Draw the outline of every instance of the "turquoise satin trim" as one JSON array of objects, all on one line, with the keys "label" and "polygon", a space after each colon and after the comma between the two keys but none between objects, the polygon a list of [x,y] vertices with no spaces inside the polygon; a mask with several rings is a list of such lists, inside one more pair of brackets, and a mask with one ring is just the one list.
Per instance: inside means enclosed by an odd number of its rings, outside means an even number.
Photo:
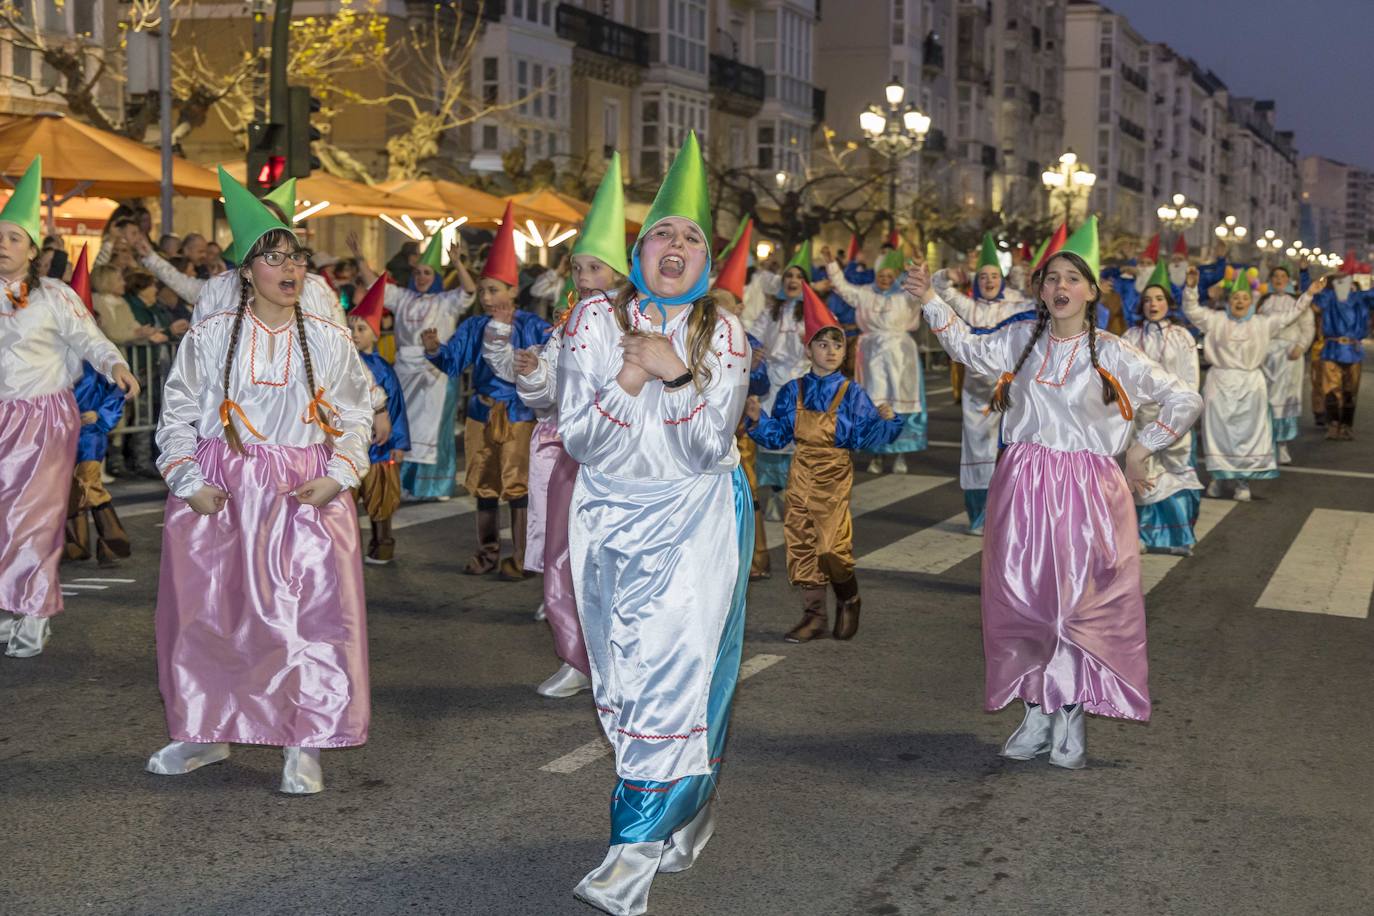
[{"label": "turquoise satin trim", "polygon": [[1167,548],[1190,547],[1197,543],[1194,531],[1200,509],[1202,491],[1195,489],[1179,490],[1160,502],[1136,506],[1140,538],[1148,548],[1163,549]]},{"label": "turquoise satin trim", "polygon": [[782,453],[768,452],[761,449],[756,452],[755,463],[755,468],[759,486],[761,490],[766,487],[771,487],[779,491],[785,490],[790,476],[790,469],[792,456],[791,452]]},{"label": "turquoise satin trim", "polygon": [[454,494],[457,463],[455,436],[455,416],[461,388],[461,378],[455,376],[448,377],[442,418],[439,426],[435,465],[418,464],[406,461],[401,465],[401,482],[404,489],[418,499],[436,499],[442,497],[450,497]]},{"label": "turquoise satin trim", "polygon": [[970,528],[976,529],[984,526],[988,493],[988,489],[972,489],[963,491],[965,508],[970,522]]},{"label": "turquoise satin trim", "polygon": [[891,443],[875,447],[872,451],[875,454],[905,454],[925,450],[927,446],[927,416],[925,412],[898,414],[903,424],[897,439]]},{"label": "turquoise satin trim", "polygon": [[707,715],[709,758],[712,762],[712,774],[689,776],[670,782],[621,779],[616,785],[611,802],[611,844],[666,841],[672,833],[692,820],[710,798],[718,777],[741,659],[745,618],[745,602],[754,544],[754,521],[753,496],[742,468],[736,467],[732,476],[739,560],[733,599],[725,623],[710,684]]},{"label": "turquoise satin trim", "polygon": [[1295,440],[1298,436],[1299,432],[1299,425],[1297,417],[1288,417],[1284,418],[1274,418],[1275,439],[1279,442],[1286,442]]}]

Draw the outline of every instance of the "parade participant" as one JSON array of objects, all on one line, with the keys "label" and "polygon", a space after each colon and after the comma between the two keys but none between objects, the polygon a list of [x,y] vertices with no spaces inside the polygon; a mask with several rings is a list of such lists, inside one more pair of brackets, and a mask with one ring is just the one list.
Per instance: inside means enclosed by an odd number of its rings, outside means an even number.
[{"label": "parade participant", "polygon": [[[802,297],[809,280],[811,268],[811,247],[808,239],[797,251],[784,269],[781,284],[770,305],[749,330],[749,334],[762,343],[771,389],[761,400],[765,412],[770,411],[777,393],[786,382],[805,374],[809,365],[809,358],[802,337],[804,329]],[[759,490],[769,487],[781,492],[787,484],[792,446],[782,451],[759,449],[755,459]]]},{"label": "parade participant", "polygon": [[[122,418],[125,396],[117,385],[106,379],[88,362],[82,362],[82,374],[73,391],[81,423],[68,507],[65,556],[72,560],[85,560],[91,557],[89,514],[93,516],[97,533],[96,556],[100,566],[116,566],[117,559],[130,557],[130,543],[113,505],[113,499],[104,484],[101,471],[107,453],[110,433]],[[93,317],[95,313],[91,289],[87,247],[83,247],[69,284]]]},{"label": "parade participant", "polygon": [[[464,264],[461,240],[455,235],[449,258],[459,277],[459,286],[445,292],[442,276],[442,233],[435,233],[410,271],[407,286],[386,285],[384,305],[394,315],[395,371],[401,383],[407,410],[411,445],[401,469],[402,487],[412,498],[446,500],[452,497],[457,474],[456,417],[461,380],[437,370],[427,359],[422,334],[427,329],[436,329],[439,344],[447,342],[453,335],[477,288]],[[379,277],[362,256],[356,237],[350,236],[346,243],[359,263],[359,276],[370,286]]]},{"label": "parade participant", "polygon": [[[764,446],[777,448],[796,441],[787,489],[784,531],[789,582],[802,590],[803,618],[785,637],[787,642],[802,643],[824,636],[828,630],[827,585],[835,590],[836,620],[832,636],[841,640],[853,639],[859,625],[861,605],[854,565],[850,496],[854,474],[849,450],[873,450],[898,438],[906,425],[885,401],[876,407],[861,384],[846,379],[840,371],[846,348],[842,327],[809,287],[804,292],[805,332],[812,368],[805,376],[788,382],[777,396],[771,416],[764,417],[759,403],[751,399],[746,408],[751,437]],[[861,302],[859,308],[861,321],[870,304]]]},{"label": "parade participant", "polygon": [[[1305,372],[1303,353],[1311,346],[1315,332],[1315,320],[1310,308],[1304,308],[1298,320],[1275,332],[1263,365],[1263,371],[1268,384],[1269,402],[1273,417],[1278,463],[1285,466],[1293,461],[1287,444],[1297,438],[1302,406],[1302,390]],[[1271,269],[1268,282],[1269,290],[1261,299],[1256,310],[1260,315],[1269,314],[1278,309],[1289,310],[1296,302],[1293,289],[1291,268],[1286,264],[1279,264]]]},{"label": "parade participant", "polygon": [[281,792],[307,795],[324,789],[318,751],[364,744],[370,715],[363,580],[356,509],[343,490],[357,486],[366,472],[372,415],[369,378],[345,329],[299,308],[307,255],[291,230],[221,168],[220,183],[241,258],[239,303],[200,322],[183,338],[165,386],[158,432],[159,464],[170,490],[165,516],[156,618],[159,680],[172,742],[150,757],[145,769],[158,775],[179,775],[228,758],[230,742],[284,747]]},{"label": "parade participant", "polygon": [[897,283],[903,269],[901,253],[893,248],[879,262],[871,285],[860,287],[851,283],[826,247],[822,252],[833,290],[854,307],[855,318],[861,331],[856,346],[855,377],[861,387],[879,402],[888,403],[899,415],[903,424],[900,437],[875,446],[874,453],[880,455],[896,454],[895,462],[889,467],[884,459],[875,458],[868,471],[875,473],[891,470],[900,473],[907,473],[906,454],[926,449],[927,435],[923,368],[913,333],[920,325],[920,307],[905,294]]},{"label": "parade participant", "polygon": [[[1100,295],[1096,216],[1090,218],[1045,265],[1037,295],[1037,320],[1016,323],[995,334],[977,335],[932,290],[923,265],[908,273],[907,290],[924,301],[925,318],[950,354],[985,376],[998,377],[990,407],[1005,416],[1001,434],[1007,444],[990,485],[982,569],[982,610],[987,710],[998,710],[1019,697],[1026,706],[1024,719],[1002,749],[1003,756],[1028,760],[1048,751],[1053,765],[1074,769],[1086,766],[1085,713],[1145,721],[1150,717],[1144,608],[1132,491],[1148,488],[1145,458],[1175,441],[1197,419],[1202,400],[1182,382],[1115,336],[1098,331],[1088,316]],[[1132,427],[1135,405],[1159,403],[1159,419],[1141,432]],[[1125,452],[1125,475],[1116,461]]]},{"label": "parade participant", "polygon": [[[376,345],[381,333],[385,280],[379,277],[349,313],[348,323],[353,343],[370,374],[372,382],[370,401],[373,407],[374,422],[369,453],[369,468],[360,485],[358,495],[371,523],[371,539],[363,562],[383,566],[393,560],[395,543],[392,533],[391,520],[401,501],[400,463],[410,446],[409,431],[404,395],[398,378],[392,366],[377,352]],[[390,422],[381,425],[375,422],[380,414]]]},{"label": "parade participant", "polygon": [[[962,416],[960,481],[971,534],[981,535],[984,530],[988,488],[996,466],[999,450],[1000,412],[989,410],[989,403],[993,394],[995,376],[966,370],[961,401]],[[973,331],[991,329],[1035,307],[1007,289],[990,235],[985,235],[971,298],[960,291],[967,279],[960,270],[938,270],[930,279],[935,292]],[[1053,236],[1045,247],[1056,252],[1063,246],[1064,240]]]},{"label": "parade participant", "polygon": [[[515,351],[516,388],[520,398],[539,418],[532,437],[529,464],[529,519],[525,569],[544,573],[542,613],[554,636],[555,651],[562,663],[560,669],[535,688],[539,695],[554,698],[570,697],[590,688],[590,664],[577,610],[568,540],[568,518],[579,464],[566,452],[558,429],[557,378],[565,325],[561,320],[542,348]],[[624,198],[619,152],[613,152],[570,256],[571,276],[574,280],[573,302],[565,303],[569,310],[579,301],[620,287],[629,273],[625,242]]]},{"label": "parade participant", "polygon": [[1328,283],[1318,280],[1303,299],[1313,298],[1321,313],[1321,334],[1324,340],[1320,356],[1321,383],[1328,440],[1349,441],[1353,439],[1353,422],[1364,354],[1363,339],[1371,334],[1371,311],[1374,307],[1374,291],[1360,289],[1354,285],[1354,273],[1368,266],[1357,263],[1354,252],[1350,252],[1341,265],[1340,272]]},{"label": "parade participant", "polygon": [[[430,326],[420,334],[425,357],[455,385],[465,370],[472,369],[472,394],[468,404],[464,433],[466,465],[465,487],[477,503],[476,522],[478,551],[463,568],[467,575],[481,575],[497,570],[503,582],[525,579],[530,444],[535,422],[534,412],[520,401],[515,385],[514,351],[546,343],[552,326],[545,320],[515,307],[518,273],[514,244],[513,207],[509,204],[480,276],[476,294],[485,313],[468,319],[445,342],[439,330]],[[500,559],[499,502],[505,500],[510,508],[513,555]],[[424,264],[415,267],[418,277]]]},{"label": "parade participant", "polygon": [[[756,467],[757,449],[753,438],[748,435],[743,418],[735,433],[740,462],[753,495],[754,515],[754,549],[750,567],[750,582],[771,578],[771,563],[767,541]],[[741,319],[748,249],[752,234],[752,219],[748,219],[741,229],[742,244],[732,249],[722,266],[713,285],[712,294],[718,308]],[[748,392],[750,403],[758,403],[758,399],[767,395],[771,388],[763,346],[752,334],[745,334],[750,346],[750,378]]]},{"label": "parade participant", "polygon": [[746,399],[751,354],[737,318],[719,314],[708,292],[711,231],[705,167],[695,134],[690,132],[648,212],[633,253],[630,283],[609,296],[595,296],[580,303],[565,329],[558,381],[560,428],[568,453],[582,464],[571,507],[570,546],[579,610],[590,658],[595,702],[604,731],[614,748],[619,781],[611,798],[611,844],[604,862],[586,876],[573,893],[609,914],[644,914],[654,874],[689,869],[714,831],[711,796],[716,785],[742,647],[747,572],[754,541],[752,502],[733,437]]},{"label": "parade participant", "polygon": [[[1113,287],[1120,298],[1123,312],[1128,327],[1136,326],[1142,322],[1142,307],[1141,300],[1144,290],[1163,268],[1164,284],[1169,284],[1168,271],[1159,258],[1161,237],[1157,231],[1151,238],[1146,248],[1132,266],[1119,269],[1104,268],[1102,279]],[[1172,298],[1176,310],[1179,300]],[[1173,289],[1169,293],[1173,298]],[[1099,321],[1099,328],[1104,327]]]},{"label": "parade participant", "polygon": [[50,635],[50,619],[64,609],[57,570],[64,551],[64,524],[81,421],[72,394],[83,359],[132,398],[140,389],[121,354],[100,331],[85,305],[66,283],[39,275],[41,157],[35,157],[0,212],[0,319],[0,394],[0,556],[0,640],[12,658],[40,655]]},{"label": "parade participant", "polygon": [[1255,315],[1253,288],[1258,274],[1254,269],[1236,272],[1228,290],[1226,310],[1203,308],[1198,301],[1198,268],[1189,268],[1184,289],[1183,312],[1203,335],[1204,355],[1210,366],[1204,385],[1203,454],[1210,479],[1205,495],[1214,499],[1223,496],[1222,481],[1234,481],[1233,497],[1240,502],[1251,499],[1249,480],[1277,478],[1279,474],[1267,385],[1262,369],[1272,338],[1287,325],[1298,321],[1308,304],[1274,304],[1267,315]]},{"label": "parade participant", "polygon": [[[1153,487],[1135,493],[1140,541],[1144,550],[1189,556],[1196,541],[1194,529],[1199,513],[1202,491],[1193,460],[1193,433],[1185,430],[1176,441],[1146,458],[1146,474]],[[1126,330],[1124,339],[1182,381],[1190,391],[1198,391],[1200,374],[1195,340],[1185,329],[1169,320],[1168,315],[1176,311],[1170,292],[1166,265],[1158,263],[1141,293],[1140,304],[1143,322]],[[1139,436],[1160,417],[1159,404],[1147,403],[1135,407],[1135,426]]]}]

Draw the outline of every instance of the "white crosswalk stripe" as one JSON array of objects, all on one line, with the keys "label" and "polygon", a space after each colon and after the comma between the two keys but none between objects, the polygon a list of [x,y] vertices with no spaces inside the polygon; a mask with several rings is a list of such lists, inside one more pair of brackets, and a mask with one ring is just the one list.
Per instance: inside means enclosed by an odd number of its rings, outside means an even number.
[{"label": "white crosswalk stripe", "polygon": [[1261,608],[1367,619],[1374,584],[1374,513],[1317,508],[1313,510],[1271,577],[1256,606]]},{"label": "white crosswalk stripe", "polygon": [[968,525],[967,517],[961,513],[862,556],[857,562],[859,569],[940,574],[982,551],[982,538],[967,533]]},{"label": "white crosswalk stripe", "polygon": [[[955,478],[950,477],[907,474],[893,474],[876,477],[854,486],[851,495],[851,516],[857,518],[950,482]],[[765,522],[766,541],[770,549],[782,545],[784,539],[782,522]]]},{"label": "white crosswalk stripe", "polygon": [[[1184,561],[1195,562],[1189,558],[1156,554],[1151,554],[1141,557],[1141,572],[1143,592],[1147,595],[1156,587],[1175,566]],[[1239,504],[1231,501],[1204,499],[1201,505],[1198,520],[1194,527],[1194,533],[1199,543]]]}]

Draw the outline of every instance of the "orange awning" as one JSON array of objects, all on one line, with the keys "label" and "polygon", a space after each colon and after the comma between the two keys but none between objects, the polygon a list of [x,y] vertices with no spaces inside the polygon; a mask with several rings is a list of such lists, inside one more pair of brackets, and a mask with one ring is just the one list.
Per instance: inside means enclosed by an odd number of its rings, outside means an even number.
[{"label": "orange awning", "polygon": [[[316,170],[307,178],[299,180],[297,184],[297,213],[325,202],[329,205],[310,214],[307,218],[348,215],[373,216],[405,214],[422,219],[441,219],[451,214],[442,206],[410,195],[395,193],[378,186],[368,185]],[[245,181],[247,169],[244,161],[240,160],[223,166],[229,174],[240,181]]]},{"label": "orange awning", "polygon": [[501,198],[478,189],[442,179],[415,179],[383,183],[378,186],[395,193],[414,199],[429,201],[445,209],[447,214],[455,218],[467,217],[470,222],[494,223],[499,220],[504,212],[505,201]]}]

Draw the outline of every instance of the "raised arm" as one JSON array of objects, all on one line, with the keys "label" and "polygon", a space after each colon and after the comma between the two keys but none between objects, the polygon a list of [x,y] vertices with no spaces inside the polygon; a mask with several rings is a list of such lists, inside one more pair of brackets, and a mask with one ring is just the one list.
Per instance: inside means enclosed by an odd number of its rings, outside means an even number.
[{"label": "raised arm", "polygon": [[426,352],[427,359],[440,370],[451,376],[457,376],[472,366],[483,352],[484,333],[487,322],[474,318],[463,322],[447,342],[443,343],[435,353]]},{"label": "raised arm", "polygon": [[935,295],[933,287],[927,285],[923,291],[907,290],[921,297],[923,316],[946,351],[953,359],[966,365],[978,373],[994,377],[1011,370],[1015,363],[1018,348],[1025,345],[1026,335],[1023,322],[1014,323],[994,333],[976,334],[962,318],[941,298]]},{"label": "raised arm", "polygon": [[941,269],[931,275],[931,284],[936,296],[949,306],[960,319],[967,324],[972,324],[971,318],[975,306],[974,299],[960,291],[947,270]]},{"label": "raised arm", "polygon": [[839,295],[846,302],[857,307],[862,297],[863,288],[850,283],[845,276],[839,262],[831,260],[825,265],[828,278],[831,282],[833,291]]},{"label": "raised arm", "polygon": [[162,284],[173,289],[180,298],[189,303],[195,303],[207,281],[183,274],[150,247],[146,252],[141,253],[140,262]]},{"label": "raised arm", "polygon": [[794,378],[783,386],[774,402],[772,414],[763,413],[757,421],[746,421],[747,432],[754,441],[765,448],[773,450],[781,450],[793,441],[794,433],[797,382]]},{"label": "raised arm", "polygon": [[1191,285],[1183,286],[1182,308],[1185,315],[1191,323],[1205,334],[1213,332],[1221,321],[1229,320],[1221,313],[1215,310],[1205,308],[1200,305],[1198,287],[1195,283],[1195,277],[1190,277]]}]

